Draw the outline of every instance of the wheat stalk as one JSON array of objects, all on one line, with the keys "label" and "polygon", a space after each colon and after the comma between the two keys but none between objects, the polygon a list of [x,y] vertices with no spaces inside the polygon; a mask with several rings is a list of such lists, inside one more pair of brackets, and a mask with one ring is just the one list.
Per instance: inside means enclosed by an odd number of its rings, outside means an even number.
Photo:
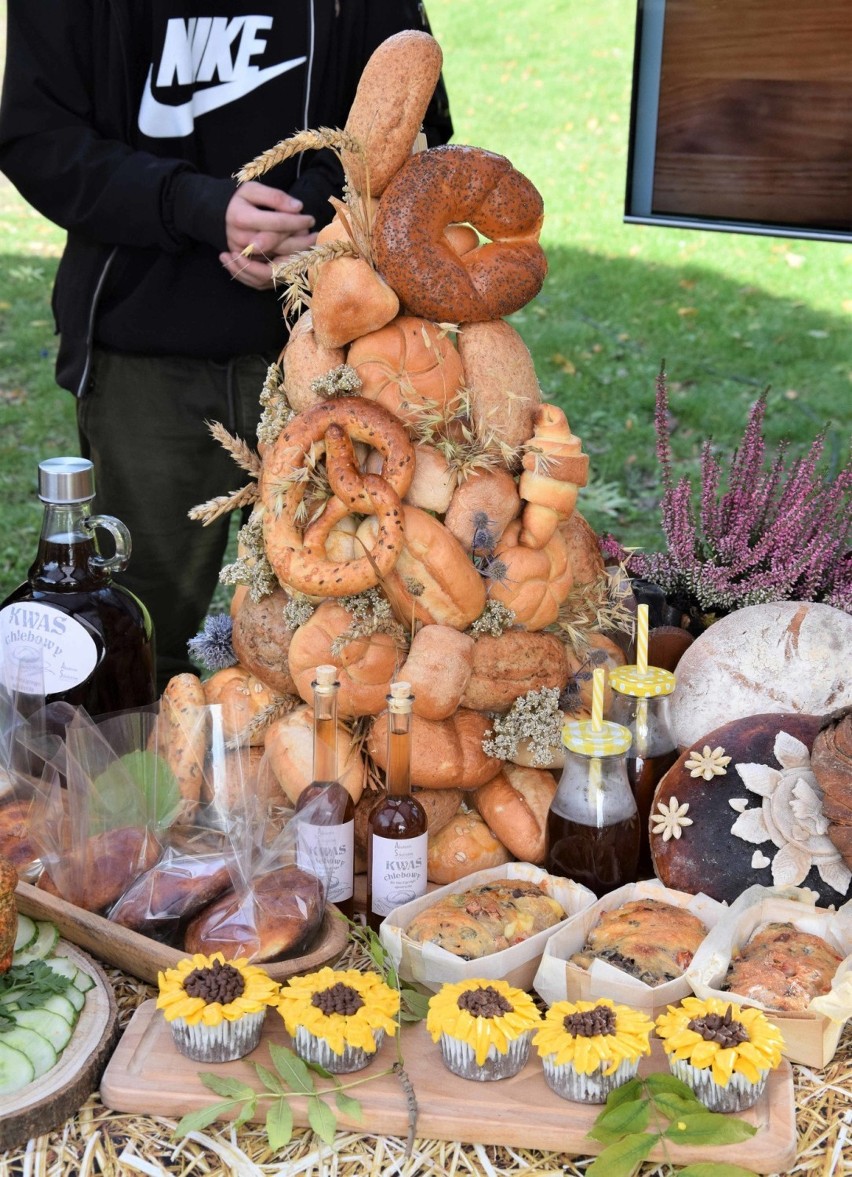
[{"label": "wheat stalk", "polygon": [[256,179],[287,159],[308,150],[332,149],[340,158],[340,153],[344,151],[363,156],[363,147],[354,137],[342,130],[320,126],[319,130],[305,130],[279,142],[261,153],[235,173],[235,177],[240,184]]},{"label": "wheat stalk", "polygon": [[251,505],[259,498],[259,489],[256,482],[252,482],[241,488],[226,495],[218,496],[192,508],[188,513],[188,517],[195,521],[201,521],[205,527],[223,515],[234,510]]},{"label": "wheat stalk", "polygon": [[288,318],[299,313],[310,304],[309,272],[313,266],[344,256],[362,257],[353,242],[346,240],[337,240],[294,254],[285,262],[273,264],[271,268],[273,285],[284,285],[285,291],[283,301],[284,316]]},{"label": "wheat stalk", "polygon": [[214,439],[218,441],[229,453],[238,466],[255,478],[259,477],[261,470],[261,462],[259,456],[243,439],[231,434],[221,423],[206,421],[205,423]]}]

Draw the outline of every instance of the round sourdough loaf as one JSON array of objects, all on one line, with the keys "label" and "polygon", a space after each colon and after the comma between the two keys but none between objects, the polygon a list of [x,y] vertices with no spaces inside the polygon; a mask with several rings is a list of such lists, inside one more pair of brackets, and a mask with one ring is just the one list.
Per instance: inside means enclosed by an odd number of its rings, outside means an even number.
[{"label": "round sourdough loaf", "polygon": [[474,710],[504,712],[522,695],[545,688],[565,688],[569,672],[569,662],[565,646],[557,636],[549,633],[509,630],[497,637],[483,635],[476,640],[473,651],[471,677],[461,701],[462,705]]}]

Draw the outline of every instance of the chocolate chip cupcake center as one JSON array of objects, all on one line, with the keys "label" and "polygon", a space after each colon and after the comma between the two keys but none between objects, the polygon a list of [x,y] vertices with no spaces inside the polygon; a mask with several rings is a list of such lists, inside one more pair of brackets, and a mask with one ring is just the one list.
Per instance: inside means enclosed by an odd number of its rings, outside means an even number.
[{"label": "chocolate chip cupcake center", "polygon": [[733,1018],[730,1005],[724,1015],[716,1013],[709,1013],[691,1020],[688,1024],[689,1029],[699,1034],[705,1041],[714,1042],[724,1048],[729,1048],[749,1040],[749,1036],[743,1024]]},{"label": "chocolate chip cupcake center", "polygon": [[616,1017],[613,1009],[605,1005],[599,1005],[590,1010],[568,1014],[563,1020],[563,1025],[567,1033],[574,1037],[610,1036],[616,1034]]},{"label": "chocolate chip cupcake center", "polygon": [[467,990],[461,994],[457,1000],[457,1004],[459,1008],[468,1012],[474,1017],[496,1018],[513,1011],[513,1005],[491,985]]},{"label": "chocolate chip cupcake center", "polygon": [[245,989],[245,980],[239,971],[230,964],[214,961],[211,966],[194,969],[184,980],[184,991],[188,996],[201,998],[208,1004],[216,1003],[227,1004],[242,996]]},{"label": "chocolate chip cupcake center", "polygon": [[313,993],[311,1000],[312,1005],[320,1009],[324,1015],[339,1014],[345,1016],[352,1016],[364,1005],[364,1001],[360,994],[353,988],[341,982],[336,982],[332,987]]}]

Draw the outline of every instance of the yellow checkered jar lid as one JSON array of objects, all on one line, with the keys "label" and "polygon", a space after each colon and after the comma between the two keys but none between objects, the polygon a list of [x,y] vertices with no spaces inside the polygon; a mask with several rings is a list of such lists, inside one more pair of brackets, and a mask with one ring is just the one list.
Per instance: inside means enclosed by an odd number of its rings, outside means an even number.
[{"label": "yellow checkered jar lid", "polygon": [[612,689],[622,694],[634,697],[645,698],[670,695],[675,690],[676,678],[674,674],[661,668],[650,666],[644,672],[636,665],[627,665],[615,668],[610,672],[609,682]]},{"label": "yellow checkered jar lid", "polygon": [[568,750],[579,754],[595,757],[624,754],[629,748],[633,739],[630,730],[626,727],[611,721],[603,721],[600,729],[596,729],[590,720],[573,720],[566,723],[562,729],[562,742]]}]

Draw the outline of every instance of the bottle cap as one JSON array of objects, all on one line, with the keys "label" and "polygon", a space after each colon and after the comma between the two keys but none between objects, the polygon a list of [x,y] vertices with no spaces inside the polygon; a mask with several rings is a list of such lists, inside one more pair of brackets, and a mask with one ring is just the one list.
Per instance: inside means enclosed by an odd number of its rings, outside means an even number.
[{"label": "bottle cap", "polygon": [[38,496],[42,502],[57,504],[71,504],[91,500],[94,496],[94,473],[92,461],[78,457],[62,457],[45,460],[39,463]]},{"label": "bottle cap", "polygon": [[390,684],[390,693],[386,696],[389,711],[396,713],[406,713],[411,711],[414,699],[411,690],[411,683],[403,681],[397,681]]},{"label": "bottle cap", "polygon": [[609,680],[612,689],[624,695],[640,698],[647,698],[671,695],[675,689],[676,679],[674,674],[662,668],[649,666],[644,671],[637,665],[627,665],[614,668],[610,673]]},{"label": "bottle cap", "polygon": [[562,742],[569,751],[593,757],[623,754],[630,748],[632,737],[630,730],[624,726],[610,721],[603,721],[598,729],[590,720],[580,721],[574,720],[566,723],[562,729]]},{"label": "bottle cap", "polygon": [[321,665],[316,668],[315,675],[315,679],[311,686],[318,688],[323,688],[327,689],[338,685],[337,677],[338,675],[338,668],[334,665]]}]

